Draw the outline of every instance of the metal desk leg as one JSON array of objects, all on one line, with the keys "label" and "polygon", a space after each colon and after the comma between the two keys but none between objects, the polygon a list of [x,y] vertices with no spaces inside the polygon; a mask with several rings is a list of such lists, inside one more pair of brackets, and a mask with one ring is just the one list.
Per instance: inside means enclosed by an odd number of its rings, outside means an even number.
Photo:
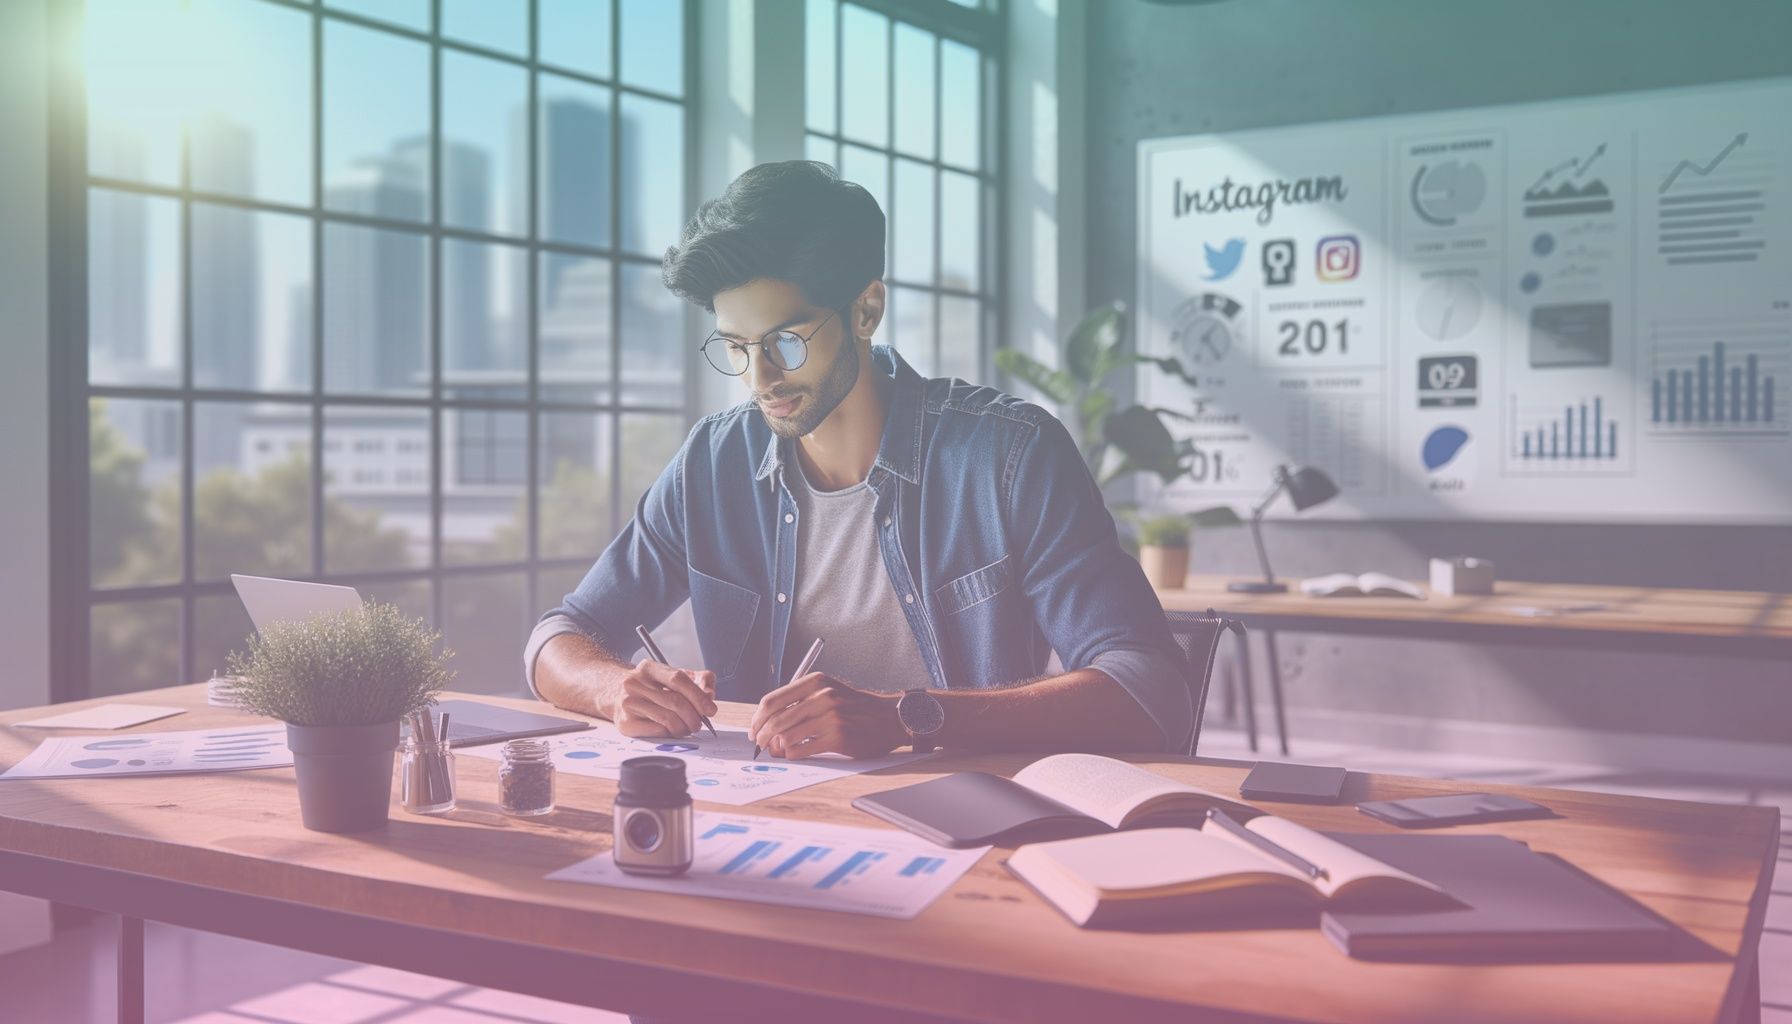
[{"label": "metal desk leg", "polygon": [[1249,636],[1241,633],[1238,637],[1239,669],[1238,681],[1243,700],[1246,725],[1250,750],[1255,753],[1258,749],[1258,739],[1254,698],[1254,675],[1252,668]]},{"label": "metal desk leg", "polygon": [[1277,633],[1272,630],[1265,630],[1263,634],[1265,638],[1274,711],[1281,752],[1285,756],[1290,753],[1281,675],[1277,645]]},{"label": "metal desk leg", "polygon": [[145,1019],[144,966],[144,923],[142,919],[120,915],[119,920],[116,972],[117,978],[117,1019],[120,1024],[143,1024]]}]

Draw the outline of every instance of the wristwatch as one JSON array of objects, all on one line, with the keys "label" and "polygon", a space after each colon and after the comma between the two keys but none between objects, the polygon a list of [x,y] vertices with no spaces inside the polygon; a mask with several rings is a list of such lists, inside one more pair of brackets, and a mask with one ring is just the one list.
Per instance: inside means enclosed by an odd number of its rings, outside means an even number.
[{"label": "wristwatch", "polygon": [[930,752],[936,748],[933,739],[944,726],[945,709],[939,700],[926,688],[905,690],[897,705],[899,722],[912,739],[914,751],[918,753]]}]

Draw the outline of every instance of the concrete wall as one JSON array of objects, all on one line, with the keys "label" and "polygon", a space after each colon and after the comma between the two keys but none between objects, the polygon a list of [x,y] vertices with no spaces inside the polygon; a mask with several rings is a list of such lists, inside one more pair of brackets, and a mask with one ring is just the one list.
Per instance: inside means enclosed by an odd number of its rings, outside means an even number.
[{"label": "concrete wall", "polygon": [[[6,653],[0,675],[0,709],[47,703],[49,690],[48,539],[48,354],[46,236],[48,32],[45,0],[10,0],[0,4],[0,157],[0,439],[0,593],[0,650]],[[48,940],[50,928],[48,904],[0,893],[0,954]]]},{"label": "concrete wall", "polygon": [[[1143,138],[1498,104],[1792,74],[1792,3],[1731,0],[1695,4],[1657,0],[1524,0],[1428,2],[1409,0],[1237,0],[1183,7],[1119,0],[1088,5],[1087,163],[1089,300],[1132,302],[1135,295],[1135,144]],[[1363,729],[1390,715],[1407,716],[1404,741],[1509,749],[1515,730],[1579,739],[1538,753],[1646,758],[1665,748],[1656,740],[1619,744],[1612,737],[1654,733],[1778,744],[1792,740],[1792,666],[1755,659],[1574,653],[1284,634],[1281,649],[1296,720],[1307,733]],[[1265,530],[1277,570],[1288,575],[1375,570],[1422,577],[1429,554],[1474,554],[1493,558],[1506,578],[1786,591],[1792,588],[1792,528],[1405,523],[1278,523]],[[1231,531],[1196,537],[1195,571],[1252,572],[1248,534]]]}]

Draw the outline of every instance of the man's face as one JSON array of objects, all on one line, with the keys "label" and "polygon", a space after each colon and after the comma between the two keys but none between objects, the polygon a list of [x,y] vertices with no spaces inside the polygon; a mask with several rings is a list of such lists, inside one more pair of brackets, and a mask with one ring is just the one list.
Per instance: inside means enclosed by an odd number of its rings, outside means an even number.
[{"label": "man's face", "polygon": [[[749,366],[741,378],[772,430],[780,436],[796,438],[813,432],[851,391],[861,367],[858,347],[841,315],[809,305],[795,284],[764,278],[715,295],[716,330],[726,340],[748,344]],[[759,342],[782,330],[808,337],[806,358],[795,370],[783,370],[767,356]]]}]

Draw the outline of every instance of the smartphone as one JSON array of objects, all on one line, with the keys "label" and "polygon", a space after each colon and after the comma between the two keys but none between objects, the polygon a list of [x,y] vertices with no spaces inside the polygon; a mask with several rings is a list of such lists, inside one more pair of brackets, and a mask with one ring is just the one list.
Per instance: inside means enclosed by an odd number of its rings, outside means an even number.
[{"label": "smartphone", "polygon": [[1241,785],[1240,792],[1247,799],[1313,803],[1334,803],[1341,795],[1347,772],[1345,768],[1273,762],[1260,762],[1255,766]]},{"label": "smartphone", "polygon": [[1472,793],[1388,801],[1373,801],[1356,804],[1358,811],[1378,820],[1404,828],[1436,827],[1455,824],[1517,820],[1552,816],[1552,812],[1541,805],[1512,796],[1483,793]]}]

